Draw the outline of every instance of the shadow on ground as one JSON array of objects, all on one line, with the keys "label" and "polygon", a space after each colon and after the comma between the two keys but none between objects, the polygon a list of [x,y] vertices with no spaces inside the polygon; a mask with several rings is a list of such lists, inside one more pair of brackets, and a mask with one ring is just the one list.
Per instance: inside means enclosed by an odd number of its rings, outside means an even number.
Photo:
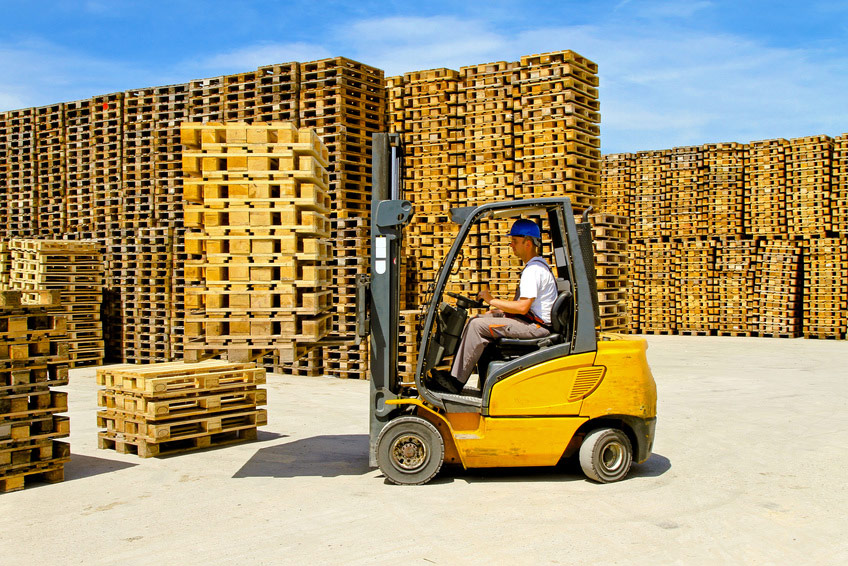
[{"label": "shadow on ground", "polygon": [[323,435],[281,444],[261,449],[233,476],[234,478],[261,477],[287,478],[308,476],[333,477],[351,475],[363,475],[370,471],[368,463],[369,435]]},{"label": "shadow on ground", "polygon": [[136,466],[137,464],[114,460],[76,454],[72,454],[69,462],[64,465],[64,475],[65,481],[76,480],[116,471]]}]

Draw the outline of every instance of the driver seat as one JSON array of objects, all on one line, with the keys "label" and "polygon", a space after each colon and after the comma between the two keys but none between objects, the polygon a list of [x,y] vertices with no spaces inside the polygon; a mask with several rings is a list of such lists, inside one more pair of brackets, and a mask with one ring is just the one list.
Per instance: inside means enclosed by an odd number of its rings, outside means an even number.
[{"label": "driver seat", "polygon": [[564,290],[560,292],[551,309],[551,334],[538,338],[521,339],[517,338],[499,338],[494,341],[494,346],[499,352],[501,359],[508,360],[523,356],[541,348],[562,343],[571,323],[573,304],[573,296],[570,286],[566,285]]}]

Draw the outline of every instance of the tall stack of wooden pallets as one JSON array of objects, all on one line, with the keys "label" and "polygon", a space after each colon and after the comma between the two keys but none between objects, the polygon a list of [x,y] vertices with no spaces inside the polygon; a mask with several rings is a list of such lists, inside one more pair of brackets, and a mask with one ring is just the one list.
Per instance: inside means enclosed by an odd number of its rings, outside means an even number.
[{"label": "tall stack of wooden pallets", "polygon": [[716,334],[730,336],[746,336],[755,331],[753,321],[757,306],[754,294],[754,269],[756,262],[757,241],[753,240],[743,240],[728,238],[716,240],[715,276],[716,280],[713,290],[713,294],[716,311]]},{"label": "tall stack of wooden pallets", "polygon": [[64,104],[56,104],[35,109],[35,144],[37,157],[36,164],[37,219],[39,236],[48,237],[66,231],[65,186]]},{"label": "tall stack of wooden pallets", "polygon": [[184,123],[183,128],[186,216],[186,279],[186,360],[224,352],[232,362],[261,358],[269,352],[278,351],[281,363],[295,361],[308,347],[329,333],[331,319],[329,295],[325,292],[330,286],[329,204],[326,149],[312,130],[298,129],[289,123],[250,125],[243,123]]},{"label": "tall stack of wooden pallets", "polygon": [[101,365],[104,359],[104,343],[101,310],[103,283],[103,264],[99,243],[92,241],[78,241],[13,239],[10,244],[12,255],[11,283],[14,288],[24,291],[58,291],[61,297],[60,304],[51,308],[49,312],[66,317],[68,354],[70,367]]},{"label": "tall stack of wooden pallets", "polygon": [[9,234],[17,234],[27,237],[34,235],[37,230],[35,180],[36,182],[35,125],[35,111],[31,109],[9,111],[6,116],[6,161],[7,167],[5,173],[6,183],[4,199],[6,203],[6,215],[4,219],[5,228]]},{"label": "tall stack of wooden pallets", "polygon": [[91,148],[92,152],[91,175],[93,193],[92,226],[93,238],[104,240],[120,228],[120,219],[122,207],[122,198],[121,194],[123,173],[122,150],[124,117],[123,113],[124,93],[115,93],[92,98],[91,112]]},{"label": "tall stack of wooden pallets", "polygon": [[599,210],[607,213],[630,218],[632,214],[633,188],[633,180],[635,160],[634,154],[624,153],[620,154],[608,154],[603,156],[602,163],[602,180],[599,191]]},{"label": "tall stack of wooden pallets", "polygon": [[590,222],[593,228],[593,240],[595,255],[595,265],[601,330],[611,332],[625,332],[629,324],[627,307],[628,295],[628,280],[630,268],[627,251],[629,237],[627,223],[628,217],[604,213],[596,213],[590,216]]},{"label": "tall stack of wooden pallets", "polygon": [[404,178],[405,198],[415,203],[415,215],[404,231],[404,247],[411,251],[405,258],[406,303],[409,308],[415,308],[434,279],[437,266],[449,248],[454,232],[451,228],[448,215],[457,193],[460,162],[463,155],[464,124],[459,96],[460,77],[458,72],[448,69],[434,69],[404,74],[404,91],[403,98],[404,116],[402,137],[404,144]]},{"label": "tall stack of wooden pallets", "polygon": [[250,119],[254,122],[275,122],[284,121],[299,124],[299,91],[300,77],[299,73],[300,65],[294,62],[258,67],[256,74],[256,99]]},{"label": "tall stack of wooden pallets", "polygon": [[712,236],[723,236],[740,237],[743,233],[744,173],[744,153],[742,144],[732,143],[707,144],[703,149],[706,183],[704,195],[708,217],[708,233]]},{"label": "tall stack of wooden pallets", "polygon": [[848,233],[848,134],[843,134],[834,138],[834,145],[832,163],[832,193],[831,197],[833,231],[842,236]]},{"label": "tall stack of wooden pallets", "polygon": [[680,291],[680,286],[676,277],[677,271],[677,246],[672,242],[653,241],[630,245],[635,257],[635,279],[631,280],[636,284],[630,290],[638,304],[638,328],[641,332],[656,334],[671,334],[677,330],[677,301]]},{"label": "tall stack of wooden pallets", "polygon": [[153,140],[154,150],[153,191],[151,196],[153,213],[153,226],[179,228],[183,227],[182,158],[182,146],[180,140],[180,124],[189,118],[191,110],[190,88],[186,83],[154,88],[153,94],[154,104]]},{"label": "tall stack of wooden pallets", "polygon": [[[68,228],[78,233],[92,233],[94,228],[93,215],[94,208],[91,171],[91,164],[93,160],[93,151],[91,143],[92,100],[82,100],[65,103],[64,110],[66,177],[66,184],[65,188],[67,223]],[[61,235],[54,233],[53,238]]]},{"label": "tall stack of wooden pallets", "polygon": [[833,140],[826,135],[791,139],[787,148],[787,163],[786,170],[788,215],[787,219],[790,227],[790,234],[801,237],[809,237],[824,236],[832,227],[830,212],[831,159],[833,148]]},{"label": "tall stack of wooden pallets", "polygon": [[[157,153],[154,134],[156,126],[155,111],[156,104],[155,89],[139,89],[126,92],[123,101],[122,155],[123,172],[122,184],[120,192],[121,204],[118,222],[121,230],[131,231],[148,224],[152,219],[153,204],[152,199],[155,189],[155,177]],[[116,268],[124,267],[119,264]]]},{"label": "tall stack of wooden pallets", "polygon": [[636,154],[634,166],[632,208],[632,220],[630,228],[633,239],[639,241],[657,240],[668,234],[668,226],[669,218],[666,186],[669,160],[670,156],[668,151],[649,151]]},{"label": "tall stack of wooden pallets", "polygon": [[814,238],[803,242],[803,279],[804,283],[803,294],[803,335],[808,338],[844,338],[848,325],[848,243],[837,238]]},{"label": "tall stack of wooden pallets", "polygon": [[258,407],[267,403],[266,391],[256,386],[265,383],[265,369],[251,364],[237,364],[213,360],[189,364],[178,362],[143,365],[119,365],[97,370],[97,383],[104,388],[98,392],[98,405],[103,409],[97,413],[98,426],[105,430],[98,432],[98,446],[102,449],[113,449],[120,453],[134,453],[144,458],[256,439],[258,426],[267,425],[267,411]]},{"label": "tall stack of wooden pallets", "polygon": [[69,437],[69,417],[60,415],[68,410],[67,393],[57,391],[52,388],[68,384],[67,356],[61,354],[52,342],[61,340],[65,332],[65,318],[48,313],[48,304],[21,305],[21,291],[0,291],[0,493],[23,489],[26,482],[34,478],[54,483],[64,479],[64,464],[70,460],[70,445],[57,439]]},{"label": "tall stack of wooden pallets", "polygon": [[715,279],[715,242],[711,240],[684,240],[676,243],[677,250],[676,277],[678,288],[676,299],[676,326],[679,334],[700,335],[708,335],[714,330],[716,323],[716,313],[714,293]]},{"label": "tall stack of wooden pallets", "polygon": [[328,150],[330,156],[328,165],[329,187],[334,218],[346,218],[352,216],[367,216],[370,210],[371,133],[385,131],[386,121],[385,108],[386,96],[383,71],[342,57],[338,57],[300,64],[299,108],[300,126],[314,129]]},{"label": "tall stack of wooden pallets", "polygon": [[688,238],[706,236],[708,232],[707,212],[704,200],[710,198],[709,194],[704,195],[704,165],[701,147],[676,147],[670,151],[668,158],[668,171],[666,179],[667,217],[663,222],[670,236]]},{"label": "tall stack of wooden pallets", "polygon": [[519,186],[517,196],[569,196],[575,209],[581,211],[590,206],[597,207],[601,177],[600,128],[597,64],[572,51],[563,51],[522,57],[514,90],[516,101],[516,182]]},{"label": "tall stack of wooden pallets", "polygon": [[782,138],[752,142],[746,145],[744,157],[745,192],[744,225],[745,232],[752,235],[768,237],[785,237],[788,228],[787,223],[786,153],[788,142]]},{"label": "tall stack of wooden pallets", "polygon": [[754,271],[754,283],[753,288],[755,308],[752,324],[754,332],[762,336],[771,337],[798,337],[801,331],[802,267],[801,249],[799,243],[789,240],[764,240],[759,243]]}]

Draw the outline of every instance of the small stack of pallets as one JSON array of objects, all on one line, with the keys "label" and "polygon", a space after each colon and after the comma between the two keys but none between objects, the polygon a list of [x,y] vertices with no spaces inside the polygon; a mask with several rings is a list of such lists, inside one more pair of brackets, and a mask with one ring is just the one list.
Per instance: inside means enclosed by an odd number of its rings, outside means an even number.
[{"label": "small stack of pallets", "polygon": [[188,364],[179,362],[144,365],[117,365],[97,370],[97,384],[105,388],[98,392],[98,426],[104,430],[98,433],[99,449],[115,449],[118,453],[134,453],[144,458],[256,439],[257,427],[267,424],[267,411],[258,407],[267,403],[267,392],[257,386],[265,383],[266,370],[251,364],[237,364],[214,360]]},{"label": "small stack of pallets", "polygon": [[123,105],[124,101],[124,93],[120,92],[92,98],[91,136],[93,205],[92,213],[92,230],[96,239],[105,239],[120,228],[122,201],[121,195],[123,171],[122,150],[124,115]]},{"label": "small stack of pallets", "polygon": [[[60,344],[65,332],[65,321],[63,317],[50,314],[47,309],[49,303],[21,306],[21,291],[0,291],[0,493],[23,489],[25,482],[34,478],[56,483],[64,479],[64,464],[70,460],[70,445],[56,439],[69,437],[69,417],[57,414],[68,411],[67,394],[51,389],[68,383],[67,356],[62,354],[63,349]],[[48,299],[55,300],[55,294],[46,293]]]},{"label": "small stack of pallets", "polygon": [[680,293],[678,281],[675,276],[677,269],[677,248],[674,242],[646,242],[631,245],[635,258],[635,272],[630,291],[638,303],[638,328],[642,333],[657,334],[673,334],[677,329],[677,299]]},{"label": "small stack of pallets", "polygon": [[27,237],[33,236],[37,230],[35,181],[36,181],[35,127],[36,116],[33,108],[9,111],[5,117],[4,140],[5,166],[0,177],[5,183],[5,193],[3,197],[6,210],[3,219],[4,229],[11,235]]},{"label": "small stack of pallets", "polygon": [[670,151],[649,151],[636,154],[634,166],[632,200],[632,218],[630,229],[632,238],[637,241],[656,240],[668,235],[669,218],[666,185],[669,167]]},{"label": "small stack of pallets", "polygon": [[666,190],[669,215],[664,223],[668,228],[669,235],[676,237],[706,236],[708,232],[706,208],[703,191],[703,156],[701,147],[679,147],[671,150],[668,163],[669,167]]},{"label": "small stack of pallets", "polygon": [[713,288],[714,303],[717,310],[715,328],[718,335],[729,336],[749,336],[754,330],[752,321],[757,304],[754,295],[754,268],[756,261],[757,242],[753,240],[742,240],[728,238],[716,240],[715,273],[716,284]]},{"label": "small stack of pallets", "polygon": [[254,124],[184,123],[181,136],[186,147],[183,158],[186,226],[192,231],[186,234],[186,311],[184,355],[189,361],[225,352],[230,361],[248,361],[264,357],[269,352],[278,351],[281,363],[296,361],[313,344],[331,332],[330,233],[326,148],[310,128],[298,129],[289,123]]},{"label": "small stack of pallets", "polygon": [[[64,103],[66,184],[65,189],[66,225],[77,233],[93,232],[94,226],[93,214],[94,210],[91,170],[93,155],[91,144],[92,99]],[[60,235],[55,233],[51,236],[55,238]]]},{"label": "small stack of pallets", "polygon": [[282,121],[297,123],[299,107],[299,64],[294,62],[259,67],[256,72],[256,98],[253,108],[253,115],[248,117],[254,122],[278,122]]},{"label": "small stack of pallets", "polygon": [[715,325],[714,287],[715,283],[715,242],[711,240],[685,240],[676,243],[677,249],[676,277],[679,287],[676,303],[678,333],[686,335],[710,335]]},{"label": "small stack of pallets", "polygon": [[704,195],[706,203],[708,233],[712,236],[726,236],[739,237],[743,234],[744,172],[744,149],[741,143],[720,143],[703,146],[704,164],[706,181]]},{"label": "small stack of pallets", "polygon": [[832,203],[831,213],[833,225],[832,230],[841,235],[848,234],[848,134],[842,134],[834,139],[832,166]]},{"label": "small stack of pallets", "polygon": [[49,237],[66,231],[65,180],[64,113],[64,104],[56,104],[35,109],[35,137],[37,161],[36,168],[37,211],[38,235],[45,237]]},{"label": "small stack of pallets", "polygon": [[801,277],[802,260],[800,243],[794,241],[784,240],[759,241],[754,272],[754,300],[755,306],[752,324],[753,331],[764,337],[794,338],[799,336],[801,331],[801,297],[802,286]]},{"label": "small stack of pallets", "polygon": [[633,180],[635,160],[635,154],[623,153],[621,154],[608,154],[603,156],[602,163],[602,179],[599,196],[599,207],[602,212],[621,216],[630,217],[632,211],[633,191]]},{"label": "small stack of pallets", "polygon": [[12,252],[12,264],[11,281],[13,288],[25,291],[55,290],[60,292],[61,304],[52,308],[51,312],[64,315],[67,321],[67,343],[70,368],[103,364],[105,346],[101,314],[104,269],[98,242],[89,241],[13,239],[10,244]]}]

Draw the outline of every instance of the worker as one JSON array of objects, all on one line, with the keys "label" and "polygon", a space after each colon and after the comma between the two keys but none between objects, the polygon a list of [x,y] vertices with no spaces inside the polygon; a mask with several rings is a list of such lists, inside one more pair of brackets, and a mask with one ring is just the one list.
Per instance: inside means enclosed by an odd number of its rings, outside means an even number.
[{"label": "worker", "polygon": [[487,345],[499,337],[526,339],[543,337],[550,334],[551,310],[557,298],[557,287],[551,268],[541,256],[541,230],[536,223],[528,219],[518,219],[513,224],[509,233],[511,240],[510,246],[514,254],[524,265],[514,300],[495,299],[485,285],[476,297],[493,308],[487,314],[470,319],[465,327],[450,372],[436,371],[433,376],[440,388],[450,393],[459,394],[463,389]]}]

